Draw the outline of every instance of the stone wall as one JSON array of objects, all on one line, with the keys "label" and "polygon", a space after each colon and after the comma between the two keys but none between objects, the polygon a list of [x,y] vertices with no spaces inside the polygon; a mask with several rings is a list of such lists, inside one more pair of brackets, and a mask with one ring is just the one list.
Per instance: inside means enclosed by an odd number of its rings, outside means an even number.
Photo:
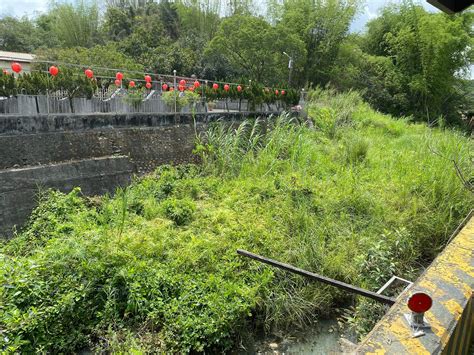
[{"label": "stone wall", "polygon": [[127,185],[134,170],[134,166],[127,157],[111,157],[85,160],[16,169],[10,169],[0,170],[0,236],[9,236],[14,225],[21,226],[27,220],[29,215],[36,204],[36,197],[39,189],[53,188],[65,192],[71,191],[75,186],[80,186],[84,194],[89,195],[112,193],[116,187]]},{"label": "stone wall", "polygon": [[80,186],[85,194],[100,194],[104,192],[113,192],[116,187],[130,180],[132,173],[142,174],[148,172],[163,164],[176,164],[194,161],[193,151],[196,134],[205,130],[209,123],[220,119],[230,122],[238,122],[248,117],[268,116],[268,113],[212,113],[195,115],[151,114],[99,114],[77,115],[0,116],[0,236],[7,236],[13,225],[21,226],[34,206],[35,196],[39,186],[58,189],[65,192],[69,191],[75,186]]}]

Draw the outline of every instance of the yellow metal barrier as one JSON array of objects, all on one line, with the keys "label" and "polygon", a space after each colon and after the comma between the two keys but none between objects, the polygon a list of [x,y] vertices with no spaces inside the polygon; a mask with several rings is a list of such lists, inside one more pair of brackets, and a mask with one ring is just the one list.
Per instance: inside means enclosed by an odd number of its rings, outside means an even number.
[{"label": "yellow metal barrier", "polygon": [[[474,279],[474,216],[467,223],[452,241],[406,293],[401,295],[389,311],[359,345],[356,350],[356,354],[454,354],[458,355],[469,354],[474,338],[474,301],[473,297]],[[407,297],[414,292],[426,292],[433,298],[433,307],[424,314],[430,328],[423,329],[424,334],[416,338],[403,314],[410,313],[407,304]]]}]

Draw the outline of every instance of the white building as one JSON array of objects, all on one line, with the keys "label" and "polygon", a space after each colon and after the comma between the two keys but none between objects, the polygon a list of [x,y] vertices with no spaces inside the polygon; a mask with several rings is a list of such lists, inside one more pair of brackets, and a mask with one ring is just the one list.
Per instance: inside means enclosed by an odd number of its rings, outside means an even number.
[{"label": "white building", "polygon": [[30,72],[32,63],[35,57],[33,54],[16,52],[0,51],[0,70],[6,69],[10,72],[12,72],[11,67],[11,62],[18,62],[22,67],[22,72]]}]

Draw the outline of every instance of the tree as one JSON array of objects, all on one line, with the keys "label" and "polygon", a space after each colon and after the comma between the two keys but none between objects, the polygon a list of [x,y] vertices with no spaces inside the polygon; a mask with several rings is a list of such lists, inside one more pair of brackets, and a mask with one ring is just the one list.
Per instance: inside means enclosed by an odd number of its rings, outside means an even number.
[{"label": "tree", "polygon": [[188,33],[189,32],[193,32],[202,37],[207,41],[211,40],[214,36],[220,23],[220,15],[222,12],[222,8],[221,1],[217,0],[181,0],[176,2],[177,9],[182,27],[182,32]]},{"label": "tree", "polygon": [[283,52],[291,53],[297,62],[297,67],[304,63],[306,55],[303,42],[294,35],[290,34],[286,31],[273,27],[263,19],[250,16],[238,15],[224,19],[220,26],[216,35],[209,44],[206,50],[206,55],[222,54],[233,67],[238,68],[250,79],[269,84],[276,84],[284,78],[288,70],[287,65],[288,61]]},{"label": "tree", "polygon": [[400,88],[399,93],[403,93],[407,100],[403,111],[433,123],[441,114],[450,120],[454,119],[457,114],[456,106],[459,102],[459,93],[457,89],[462,79],[466,77],[469,66],[472,62],[474,50],[473,41],[473,25],[474,13],[467,13],[456,16],[448,16],[444,14],[432,14],[427,12],[420,6],[415,6],[409,2],[405,2],[401,5],[386,7],[380,17],[370,22],[364,47],[371,55],[385,56],[390,59],[396,69]]},{"label": "tree", "polygon": [[0,20],[0,50],[23,52],[30,52],[38,46],[39,44],[35,36],[36,30],[34,23],[25,17],[18,19],[11,17],[5,17]]},{"label": "tree", "polygon": [[73,5],[68,3],[56,4],[53,8],[50,14],[54,17],[53,29],[64,47],[72,47],[76,46],[87,47],[91,47],[101,42],[99,27],[99,11],[96,2],[88,3],[83,0],[79,0]]},{"label": "tree", "polygon": [[[115,44],[111,43],[105,46],[100,45],[90,48],[85,48],[81,47],[43,50],[38,52],[38,59],[51,61],[69,63],[88,66],[92,67],[96,76],[102,76],[115,77],[115,70],[96,69],[93,67],[99,67],[119,69],[124,70],[127,77],[127,70],[132,71],[143,71],[143,66],[133,59],[118,51]],[[38,69],[47,70],[48,64],[37,64]],[[83,73],[84,67],[78,67],[75,71]],[[131,73],[129,76],[134,77]],[[63,72],[62,67],[60,71]]]},{"label": "tree", "polygon": [[25,17],[18,19],[9,16],[0,19],[0,50],[23,52],[32,52],[36,49],[42,47],[53,47],[58,44],[58,40],[51,27],[51,16],[47,15],[41,15],[33,21]]},{"label": "tree", "polygon": [[133,26],[134,14],[133,10],[131,9],[120,8],[120,7],[109,6],[106,11],[104,17],[104,25],[103,27],[108,38],[113,41],[119,41],[131,35]]},{"label": "tree", "polygon": [[350,24],[357,10],[357,1],[353,0],[287,0],[283,2],[281,13],[281,20],[278,25],[286,31],[289,31],[298,36],[301,41],[304,41],[307,53],[307,60],[302,71],[302,75],[299,79],[301,84],[324,85],[330,81],[330,74],[332,66],[337,57],[339,50],[341,44],[348,34]]}]

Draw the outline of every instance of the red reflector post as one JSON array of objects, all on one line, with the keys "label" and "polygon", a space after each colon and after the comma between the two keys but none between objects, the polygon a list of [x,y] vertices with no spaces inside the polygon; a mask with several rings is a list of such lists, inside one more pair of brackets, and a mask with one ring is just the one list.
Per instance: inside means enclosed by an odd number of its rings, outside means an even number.
[{"label": "red reflector post", "polygon": [[433,304],[432,298],[428,295],[426,293],[418,292],[419,293],[415,293],[409,298],[408,303],[408,307],[412,312],[417,313],[423,313],[427,311],[432,307],[432,302]]}]

